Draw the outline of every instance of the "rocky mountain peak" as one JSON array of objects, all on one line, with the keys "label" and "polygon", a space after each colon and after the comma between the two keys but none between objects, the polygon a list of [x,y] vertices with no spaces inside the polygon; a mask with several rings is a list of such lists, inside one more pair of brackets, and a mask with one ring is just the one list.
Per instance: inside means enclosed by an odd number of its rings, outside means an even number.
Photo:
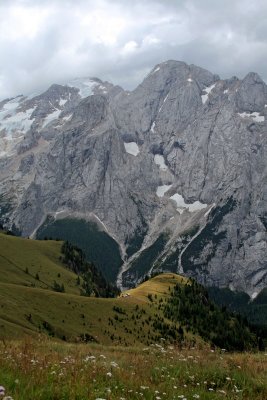
[{"label": "rocky mountain peak", "polygon": [[253,295],[267,284],[267,257],[266,234],[267,202],[266,185],[267,157],[266,116],[267,106],[266,85],[257,74],[250,73],[242,80],[235,77],[224,80],[201,67],[171,60],[156,65],[139,86],[131,92],[95,78],[77,78],[64,85],[52,85],[45,93],[30,97],[20,97],[0,103],[0,222],[9,227],[15,227],[22,235],[34,237],[42,232],[53,232],[63,225],[65,233],[73,220],[82,222],[78,238],[85,244],[88,237],[88,230],[100,234],[108,247],[94,253],[95,263],[104,251],[116,248],[117,257],[108,276],[122,286],[131,286],[142,279],[145,275],[157,270],[176,271],[196,278],[204,284],[241,289]]},{"label": "rocky mountain peak", "polygon": [[240,112],[262,112],[264,109],[266,103],[267,105],[267,89],[266,85],[259,75],[253,72],[251,72],[245,76],[245,77],[240,83],[237,93],[236,98],[237,106]]}]

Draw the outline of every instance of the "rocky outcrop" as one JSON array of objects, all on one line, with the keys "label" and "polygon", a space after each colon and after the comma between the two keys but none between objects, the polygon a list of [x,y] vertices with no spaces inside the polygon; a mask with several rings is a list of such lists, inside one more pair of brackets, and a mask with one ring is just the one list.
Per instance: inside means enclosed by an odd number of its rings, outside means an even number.
[{"label": "rocky outcrop", "polygon": [[267,235],[266,231],[267,209],[267,146],[266,121],[267,87],[257,74],[250,73],[242,81],[235,77],[224,80],[201,68],[176,61],[169,61],[156,66],[136,89],[130,92],[97,79],[75,80],[65,86],[53,85],[44,93],[31,98],[21,97],[0,102],[0,141],[3,145],[0,160],[0,219],[8,226],[14,226],[25,236],[33,235],[48,215],[57,218],[76,215],[87,220],[91,218],[119,243],[124,264],[117,272],[118,283],[123,286],[132,285],[154,270],[171,270],[195,277],[204,284],[244,290],[253,295],[267,285]]}]

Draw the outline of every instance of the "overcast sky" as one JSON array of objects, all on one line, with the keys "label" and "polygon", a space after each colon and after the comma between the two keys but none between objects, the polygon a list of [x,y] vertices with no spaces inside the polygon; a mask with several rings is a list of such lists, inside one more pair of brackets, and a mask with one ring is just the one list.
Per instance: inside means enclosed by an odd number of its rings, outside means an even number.
[{"label": "overcast sky", "polygon": [[267,81],[267,0],[261,0],[33,0],[0,0],[0,98],[10,97],[21,93],[26,94],[47,88],[51,83],[63,83],[74,77],[87,76],[95,76],[110,81],[128,89],[133,89],[156,64],[169,59],[181,60],[204,67],[224,78],[234,75],[242,77],[250,71],[257,71]]}]

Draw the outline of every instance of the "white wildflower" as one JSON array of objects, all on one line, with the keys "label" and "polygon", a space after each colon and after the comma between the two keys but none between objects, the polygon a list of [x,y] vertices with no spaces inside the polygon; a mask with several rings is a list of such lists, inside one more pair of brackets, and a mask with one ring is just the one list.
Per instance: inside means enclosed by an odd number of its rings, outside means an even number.
[{"label": "white wildflower", "polygon": [[110,365],[115,368],[116,368],[120,367],[118,365],[115,361],[111,361],[113,362],[110,362]]},{"label": "white wildflower", "polygon": [[89,355],[85,357],[84,361],[86,362],[91,361],[95,361],[96,357],[94,356],[89,356]]}]

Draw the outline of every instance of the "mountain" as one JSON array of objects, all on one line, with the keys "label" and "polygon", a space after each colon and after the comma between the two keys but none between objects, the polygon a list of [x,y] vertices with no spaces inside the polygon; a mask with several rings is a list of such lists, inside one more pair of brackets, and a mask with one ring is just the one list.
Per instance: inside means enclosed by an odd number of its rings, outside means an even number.
[{"label": "mountain", "polygon": [[29,97],[20,96],[0,102],[0,141],[1,145],[0,172],[0,218],[3,225],[25,236],[71,238],[73,243],[83,248],[88,258],[98,264],[107,278],[122,287],[132,287],[146,275],[159,270],[177,272],[195,278],[206,286],[228,287],[232,290],[242,290],[254,298],[267,284],[267,150],[266,119],[267,107],[267,86],[256,73],[250,73],[242,80],[235,77],[224,80],[202,68],[177,61],[168,61],[156,66],[136,89],[130,92],[106,82],[90,78],[77,79],[65,85],[52,85],[45,93]]}]

